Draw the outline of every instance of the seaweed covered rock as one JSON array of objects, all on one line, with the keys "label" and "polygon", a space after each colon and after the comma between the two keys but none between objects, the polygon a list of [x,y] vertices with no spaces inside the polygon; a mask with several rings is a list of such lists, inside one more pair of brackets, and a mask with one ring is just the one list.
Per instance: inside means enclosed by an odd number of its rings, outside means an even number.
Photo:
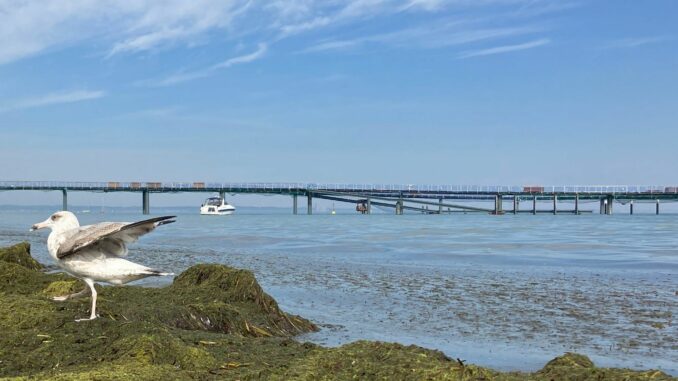
[{"label": "seaweed covered rock", "polygon": [[547,363],[532,379],[537,380],[581,381],[614,381],[619,380],[630,381],[673,380],[675,379],[662,372],[653,370],[649,371],[637,371],[626,369],[597,368],[594,364],[586,355],[568,352],[563,355],[555,358]]},{"label": "seaweed covered rock", "polygon": [[0,261],[17,264],[30,270],[41,270],[44,266],[42,265],[31,256],[30,251],[30,244],[27,242],[23,242],[7,248],[0,248]]},{"label": "seaweed covered rock", "polygon": [[303,318],[284,313],[273,298],[264,292],[252,272],[216,264],[203,264],[192,266],[177,277],[168,291],[181,300],[187,300],[191,303],[185,304],[190,311],[188,316],[176,320],[172,323],[179,328],[190,329],[195,328],[229,333],[234,332],[255,336],[289,336],[317,330],[315,325]]},{"label": "seaweed covered rock", "polygon": [[547,363],[542,370],[542,372],[546,372],[552,369],[563,367],[570,369],[585,369],[594,368],[594,364],[587,356],[570,352],[568,352],[563,355],[555,358]]},{"label": "seaweed covered rock", "polygon": [[284,373],[270,376],[271,380],[417,380],[453,380],[457,381],[476,380],[491,380],[495,379],[492,371],[473,365],[466,364],[460,360],[451,360],[441,352],[427,349],[412,345],[408,346],[392,343],[359,341],[336,348],[319,350],[310,355],[292,363]]},{"label": "seaweed covered rock", "polygon": [[195,265],[179,275],[171,286],[162,288],[118,287],[104,287],[100,294],[99,314],[113,319],[131,321],[148,321],[180,329],[209,331],[255,337],[269,337],[276,336],[287,337],[318,330],[314,324],[301,317],[287,314],[281,311],[274,299],[264,292],[251,272],[220,265]]}]

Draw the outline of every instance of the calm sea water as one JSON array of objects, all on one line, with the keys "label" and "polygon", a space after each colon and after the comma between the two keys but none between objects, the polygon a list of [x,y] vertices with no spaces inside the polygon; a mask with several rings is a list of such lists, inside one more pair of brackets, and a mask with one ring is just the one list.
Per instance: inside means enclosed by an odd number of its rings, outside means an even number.
[{"label": "calm sea water", "polygon": [[[263,287],[289,312],[308,317],[322,327],[321,331],[300,338],[327,345],[338,345],[358,339],[394,341],[439,349],[452,357],[503,370],[536,370],[552,358],[569,350],[587,354],[599,365],[638,368],[657,368],[678,375],[678,215],[491,216],[487,215],[290,215],[264,211],[248,214],[246,209],[230,217],[199,216],[194,209],[179,208],[172,210],[154,210],[155,214],[173,213],[179,216],[175,224],[168,225],[145,237],[131,249],[130,259],[163,270],[179,273],[195,263],[220,263],[253,270]],[[44,245],[48,232],[28,233],[29,225],[43,220],[53,211],[46,208],[18,209],[0,208],[0,246],[27,240],[33,245],[33,255],[46,264],[51,262]],[[116,209],[104,214],[94,213],[78,214],[82,224],[104,221],[133,221],[145,217]],[[139,282],[148,285],[160,285],[172,279],[155,279]]]}]

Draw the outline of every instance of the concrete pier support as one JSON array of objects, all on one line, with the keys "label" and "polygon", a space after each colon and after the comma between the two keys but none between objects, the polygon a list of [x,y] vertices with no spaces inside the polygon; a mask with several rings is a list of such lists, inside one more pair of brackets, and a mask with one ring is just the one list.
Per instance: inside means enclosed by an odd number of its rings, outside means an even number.
[{"label": "concrete pier support", "polygon": [[518,210],[518,198],[517,196],[513,196],[513,211],[512,209],[513,214],[516,214]]},{"label": "concrete pier support", "polygon": [[503,200],[501,195],[496,195],[495,198],[495,205],[494,214],[500,214],[503,212],[503,208],[502,203]]},{"label": "concrete pier support", "polygon": [[632,199],[629,203],[630,211],[630,215],[633,215],[634,213],[634,203]]},{"label": "concrete pier support", "polygon": [[656,215],[657,215],[661,214],[659,213],[660,209],[659,205],[660,203],[658,199],[656,201]]},{"label": "concrete pier support", "polygon": [[397,201],[395,207],[395,211],[396,215],[402,215],[403,213],[403,200],[401,199]]},{"label": "concrete pier support", "polygon": [[310,193],[307,193],[307,213],[308,215],[312,215],[313,208],[312,199],[312,193],[308,192]]},{"label": "concrete pier support", "polygon": [[535,215],[536,215],[537,209],[537,196],[533,196],[532,205],[532,214]]},{"label": "concrete pier support", "polygon": [[443,198],[441,197],[440,196],[439,201],[438,214],[442,214],[443,208]]},{"label": "concrete pier support", "polygon": [[291,197],[293,197],[293,215],[297,215],[298,213],[298,196],[299,195],[295,194]]},{"label": "concrete pier support", "polygon": [[146,215],[150,214],[150,207],[149,203],[150,203],[149,191],[147,190],[143,190],[142,195],[142,210],[144,215]]},{"label": "concrete pier support", "polygon": [[553,214],[556,215],[557,213],[557,208],[558,196],[554,194],[553,199]]},{"label": "concrete pier support", "polygon": [[611,215],[613,212],[614,196],[610,195],[609,195],[601,199],[600,200],[600,214]]},{"label": "concrete pier support", "polygon": [[67,189],[63,188],[65,189],[62,189],[62,209],[63,211],[67,211],[68,209]]},{"label": "concrete pier support", "polygon": [[372,199],[368,198],[366,204],[366,209],[367,207],[366,214],[371,214],[371,200]]},{"label": "concrete pier support", "polygon": [[579,195],[577,192],[575,195],[575,207],[574,211],[575,215],[579,215],[580,214],[579,209]]}]

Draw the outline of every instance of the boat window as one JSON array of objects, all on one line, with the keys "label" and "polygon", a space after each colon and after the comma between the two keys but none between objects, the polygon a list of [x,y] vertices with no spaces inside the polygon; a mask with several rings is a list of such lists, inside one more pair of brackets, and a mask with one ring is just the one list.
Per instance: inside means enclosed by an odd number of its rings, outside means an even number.
[{"label": "boat window", "polygon": [[210,198],[206,201],[206,205],[210,205],[217,206],[221,205],[221,199],[219,198]]}]

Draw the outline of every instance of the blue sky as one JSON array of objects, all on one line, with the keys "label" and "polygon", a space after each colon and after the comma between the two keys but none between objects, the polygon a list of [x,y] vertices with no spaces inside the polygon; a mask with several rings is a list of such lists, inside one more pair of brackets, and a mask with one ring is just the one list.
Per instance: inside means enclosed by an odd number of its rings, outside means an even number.
[{"label": "blue sky", "polygon": [[678,1],[425,0],[155,1],[96,1],[42,2],[0,0],[0,179],[111,181],[254,181],[473,184],[675,184],[678,134]]}]

